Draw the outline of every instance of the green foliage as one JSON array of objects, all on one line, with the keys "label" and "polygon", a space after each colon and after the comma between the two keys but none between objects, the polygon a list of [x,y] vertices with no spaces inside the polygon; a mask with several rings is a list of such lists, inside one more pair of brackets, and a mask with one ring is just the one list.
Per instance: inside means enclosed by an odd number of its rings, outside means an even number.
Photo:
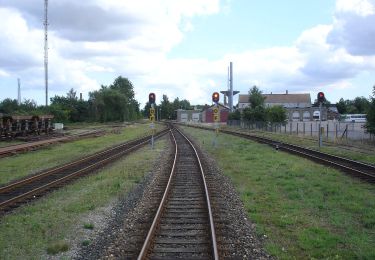
[{"label": "green foliage", "polygon": [[[175,120],[177,117],[176,109],[184,109],[189,110],[194,108],[191,106],[189,101],[185,99],[180,101],[178,97],[172,102],[170,102],[167,95],[163,94],[162,99],[160,103],[160,105],[156,105],[155,108],[156,109],[161,112],[161,119],[168,119]],[[147,101],[144,108],[142,111],[142,115],[145,117],[149,117],[149,113],[150,105]]]},{"label": "green foliage", "polygon": [[365,126],[368,132],[375,134],[375,85],[373,88],[373,98],[372,96],[371,101],[369,104],[368,110],[367,113],[367,122]]},{"label": "green foliage", "polygon": [[364,97],[357,97],[353,100],[344,100],[342,97],[336,105],[339,113],[342,114],[366,114],[370,107],[370,101]]},{"label": "green foliage", "polygon": [[254,85],[249,91],[249,97],[250,107],[248,107],[243,110],[243,118],[251,122],[261,122],[280,123],[284,123],[287,119],[286,110],[281,106],[274,106],[265,108],[264,105],[265,97],[259,89]]},{"label": "green foliage", "polygon": [[94,229],[94,224],[92,223],[84,223],[84,228],[86,229],[90,229],[90,230]]},{"label": "green foliage", "polygon": [[228,120],[240,120],[241,118],[241,112],[238,110],[233,111],[235,112],[229,113],[228,118]]},{"label": "green foliage", "polygon": [[61,252],[65,252],[69,250],[69,245],[64,241],[58,241],[48,246],[47,251],[48,254],[50,254],[54,255]]},{"label": "green foliage", "polygon": [[253,110],[254,109],[258,107],[263,107],[264,105],[265,98],[262,94],[262,90],[261,92],[256,86],[253,86],[249,91],[249,98],[250,106]]},{"label": "green foliage", "polygon": [[243,118],[251,122],[265,122],[267,118],[266,115],[266,111],[264,107],[263,106],[259,106],[254,108],[248,107],[243,110]]},{"label": "green foliage", "polygon": [[281,106],[274,106],[266,108],[266,113],[267,121],[273,123],[285,123],[287,119],[286,110]]},{"label": "green foliage", "polygon": [[96,121],[104,122],[113,121],[129,121],[138,119],[140,115],[139,107],[139,103],[134,99],[134,92],[132,83],[128,79],[121,77],[116,78],[113,84],[109,86],[101,86],[100,90],[89,93],[90,99],[89,97],[90,116]]},{"label": "green foliage", "polygon": [[55,117],[55,121],[62,122],[75,122],[98,121],[104,122],[111,121],[131,121],[140,118],[139,104],[134,98],[134,92],[132,83],[126,78],[120,76],[109,86],[103,86],[99,91],[90,92],[88,101],[79,100],[74,89],[70,89],[66,96],[55,96],[50,99],[49,107],[39,106],[32,100],[25,100],[18,106],[17,100],[7,99],[0,102],[0,113],[9,114],[31,114],[35,115],[44,114],[53,114]]}]

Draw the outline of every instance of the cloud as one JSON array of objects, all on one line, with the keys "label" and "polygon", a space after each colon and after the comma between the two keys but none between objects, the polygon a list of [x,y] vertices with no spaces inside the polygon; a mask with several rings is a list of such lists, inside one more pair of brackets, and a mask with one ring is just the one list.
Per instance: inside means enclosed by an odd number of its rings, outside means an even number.
[{"label": "cloud", "polygon": [[0,69],[11,72],[30,67],[37,66],[41,59],[43,60],[42,42],[43,36],[41,31],[33,30],[29,28],[27,22],[23,19],[19,13],[13,10],[9,9],[0,8],[0,16],[2,20],[0,24],[0,29],[1,33],[0,38]]},{"label": "cloud", "polygon": [[344,47],[350,54],[358,56],[368,56],[375,55],[375,0],[358,0],[354,1],[342,0],[338,0],[336,7],[335,20],[332,31],[327,37],[327,41],[331,44],[337,47]]},{"label": "cloud", "polygon": [[[135,86],[136,97],[142,104],[151,90],[156,92],[159,98],[166,93],[171,101],[175,98],[188,99],[195,104],[208,102],[212,92],[227,89],[227,67],[230,61],[234,62],[234,84],[236,89],[245,92],[254,84],[268,91],[283,93],[286,89],[297,92],[309,92],[325,86],[341,89],[354,87],[348,81],[361,73],[375,68],[374,0],[337,0],[336,9],[332,24],[317,25],[302,32],[291,46],[282,46],[228,53],[215,60],[168,58],[169,51],[184,40],[185,33],[194,30],[193,17],[213,15],[219,12],[230,12],[232,0],[163,0],[159,1],[133,0],[96,0],[88,1],[60,0],[50,2],[49,50],[50,62],[50,93],[65,93],[71,88],[84,93],[98,89],[101,84],[110,84],[116,76],[122,75],[129,78]],[[21,77],[23,86],[30,90],[41,90],[44,86],[43,53],[43,1],[29,0],[1,0],[0,16],[3,20],[0,24],[0,78],[14,78]]]}]

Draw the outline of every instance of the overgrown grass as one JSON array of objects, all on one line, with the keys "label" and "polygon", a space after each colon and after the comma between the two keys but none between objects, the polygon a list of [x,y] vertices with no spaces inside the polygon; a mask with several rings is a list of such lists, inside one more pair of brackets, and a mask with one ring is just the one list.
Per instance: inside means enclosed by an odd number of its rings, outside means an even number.
[{"label": "overgrown grass", "polygon": [[[154,161],[166,145],[166,141],[158,141],[153,151],[148,147],[141,150],[106,168],[101,172],[81,179],[76,182],[61,189],[30,205],[19,208],[15,212],[0,219],[0,259],[42,259],[43,255],[47,254],[56,254],[60,252],[65,251],[72,247],[70,239],[89,227],[93,227],[85,216],[90,213],[107,205],[115,199],[128,193],[134,186],[138,182],[143,179],[145,173],[150,171]],[[84,246],[90,244],[89,240],[83,240],[76,242]]]},{"label": "overgrown grass", "polygon": [[[0,159],[0,184],[4,184],[18,178],[52,167],[75,160],[81,157],[95,152],[111,146],[131,140],[146,134],[151,134],[148,124],[136,124],[125,127],[120,134],[108,134],[100,137],[84,139],[67,143],[53,145],[40,150],[16,155],[11,157],[7,157]],[[158,130],[162,128],[162,125],[157,125]]]},{"label": "overgrown grass", "polygon": [[195,137],[198,143],[214,157],[225,174],[229,176],[238,191],[250,218],[257,226],[257,233],[267,235],[266,246],[268,252],[281,259],[375,259],[375,251],[374,247],[375,237],[375,187],[348,176],[341,172],[315,163],[308,160],[275,150],[270,147],[229,135],[220,134],[218,140],[218,148],[214,148],[212,144],[214,133],[190,128],[183,128]]},{"label": "overgrown grass", "polygon": [[[303,137],[295,135],[275,133],[270,132],[258,131],[250,131],[251,133],[283,142],[299,145],[313,149],[318,150],[335,155],[345,157],[354,160],[375,164],[375,148],[373,147],[374,152],[371,152],[370,147],[365,152],[361,152],[361,147],[355,146],[345,146],[345,144],[337,144],[331,143],[327,144],[323,144],[323,147],[319,148],[317,140],[312,139],[308,137]],[[233,127],[226,127],[227,129],[232,130],[239,130],[245,132],[250,132],[245,129],[241,129]]]}]

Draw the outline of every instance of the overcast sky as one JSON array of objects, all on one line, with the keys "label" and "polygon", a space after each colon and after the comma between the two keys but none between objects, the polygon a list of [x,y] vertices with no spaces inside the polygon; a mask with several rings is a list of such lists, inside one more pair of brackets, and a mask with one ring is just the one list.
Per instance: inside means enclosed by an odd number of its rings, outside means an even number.
[{"label": "overcast sky", "polygon": [[[49,96],[65,95],[71,87],[88,98],[88,92],[99,89],[101,85],[109,85],[119,75],[129,78],[135,87],[136,97],[143,107],[149,92],[155,92],[159,103],[162,94],[166,94],[172,102],[173,98],[187,99],[193,104],[211,103],[211,92],[227,89],[227,68],[231,60],[234,65],[234,89],[246,94],[251,86],[256,85],[265,93],[311,93],[313,101],[318,91],[325,91],[327,99],[334,103],[341,98],[352,99],[358,96],[369,97],[375,84],[375,0],[286,0],[282,1],[258,0],[95,0],[86,1],[65,0],[49,0]],[[0,100],[7,98],[17,98],[17,78],[21,78],[22,98],[33,99],[39,104],[44,104],[44,39],[43,18],[44,0],[0,0]]]}]

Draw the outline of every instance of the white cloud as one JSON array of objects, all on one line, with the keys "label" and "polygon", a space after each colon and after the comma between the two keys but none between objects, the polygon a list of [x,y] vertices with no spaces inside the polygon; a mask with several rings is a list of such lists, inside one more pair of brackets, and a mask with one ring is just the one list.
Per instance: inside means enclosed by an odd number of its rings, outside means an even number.
[{"label": "white cloud", "polygon": [[[326,86],[337,89],[346,89],[354,87],[347,81],[364,71],[375,69],[375,27],[374,0],[351,1],[337,0],[333,23],[326,25],[318,25],[302,32],[293,45],[229,53],[216,60],[167,58],[167,53],[184,39],[184,33],[195,29],[190,18],[199,15],[210,15],[230,10],[231,0],[227,0],[221,3],[217,0],[163,0],[159,1],[133,0],[95,0],[87,2],[68,0],[50,2],[51,13],[49,37],[50,71],[50,85],[51,93],[66,93],[71,87],[80,92],[88,92],[99,88],[100,84],[111,84],[107,80],[122,75],[128,77],[135,86],[136,97],[142,104],[150,91],[156,91],[158,98],[167,93],[170,100],[177,97],[190,99],[194,104],[208,102],[212,92],[227,89],[227,67],[230,61],[234,62],[234,84],[236,89],[246,93],[251,85],[255,84],[270,91],[282,93],[286,90],[300,92],[309,91]],[[43,5],[37,0],[3,0],[5,8],[0,8],[0,16],[3,20],[0,24],[0,77],[21,77],[24,86],[30,89],[42,89],[44,85],[43,58],[43,31],[41,19],[43,12]]]},{"label": "white cloud", "polygon": [[374,2],[370,0],[337,0],[336,4],[336,8],[337,12],[341,13],[350,12],[354,13],[358,15],[363,16],[373,15],[375,12]]}]

